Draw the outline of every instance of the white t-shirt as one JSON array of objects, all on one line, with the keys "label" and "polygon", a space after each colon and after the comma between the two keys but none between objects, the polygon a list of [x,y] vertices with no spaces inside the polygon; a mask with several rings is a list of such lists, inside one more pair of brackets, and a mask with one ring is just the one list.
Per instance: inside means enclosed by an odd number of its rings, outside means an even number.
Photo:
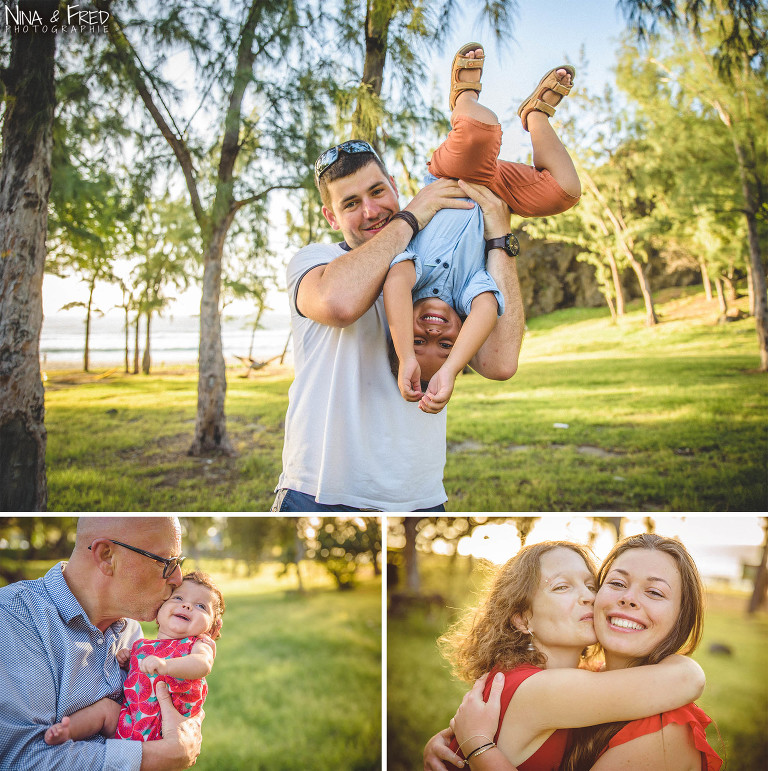
[{"label": "white t-shirt", "polygon": [[311,495],[321,504],[404,512],[434,507],[447,500],[442,481],[446,455],[446,410],[430,415],[403,399],[389,366],[386,341],[388,330],[382,295],[358,321],[345,328],[326,326],[301,315],[295,306],[299,282],[310,269],[330,262],[345,252],[341,244],[314,244],[301,249],[288,264],[287,279],[293,332],[295,377],[290,389],[283,454],[283,470],[276,489],[287,488]]}]

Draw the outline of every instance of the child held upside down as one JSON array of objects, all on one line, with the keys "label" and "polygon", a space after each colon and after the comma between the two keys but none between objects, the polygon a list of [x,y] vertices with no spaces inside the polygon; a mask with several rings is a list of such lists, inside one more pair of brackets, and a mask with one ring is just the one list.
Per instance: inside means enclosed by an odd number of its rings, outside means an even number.
[{"label": "child held upside down", "polygon": [[[405,252],[394,259],[384,285],[385,306],[391,334],[393,372],[397,369],[398,387],[406,401],[418,401],[422,411],[439,412],[450,399],[456,377],[484,343],[504,309],[503,298],[490,274],[484,268],[489,249],[502,247],[512,259],[517,254],[517,242],[513,235],[488,241],[483,254],[483,222],[479,207],[469,211],[447,209],[437,213],[425,230],[416,234]],[[562,97],[570,92],[575,70],[568,65],[549,71],[518,110],[524,129],[531,133],[534,166],[498,160],[502,131],[495,113],[477,102],[484,57],[482,46],[471,42],[457,52],[452,66],[450,99],[452,130],[428,163],[432,177],[450,177],[486,186],[509,206],[512,212],[523,217],[548,216],[564,212],[576,204],[582,191],[572,160],[548,121]]]},{"label": "child held upside down", "polygon": [[214,649],[197,637],[208,634],[214,641],[220,634],[225,606],[221,592],[208,575],[198,570],[184,575],[182,583],[158,611],[158,640],[140,639],[129,649],[118,650],[116,656],[122,667],[130,664],[128,676],[124,684],[124,702],[122,706],[111,699],[105,698],[68,716],[47,730],[44,739],[50,745],[58,745],[70,739],[81,740],[97,734],[110,738],[148,741],[162,738],[161,714],[155,692],[157,682],[165,682],[177,711],[188,717],[196,715],[201,711],[208,690],[205,678],[212,670]]}]

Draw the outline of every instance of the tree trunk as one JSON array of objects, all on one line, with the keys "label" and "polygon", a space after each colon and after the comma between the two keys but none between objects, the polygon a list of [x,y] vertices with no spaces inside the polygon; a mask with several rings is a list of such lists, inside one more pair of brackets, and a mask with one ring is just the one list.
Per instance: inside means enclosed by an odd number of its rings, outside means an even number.
[{"label": "tree trunk", "polygon": [[751,266],[754,297],[754,312],[760,359],[759,371],[768,373],[768,299],[766,295],[766,279],[764,267],[762,263],[757,221],[757,214],[762,208],[759,196],[753,181],[757,173],[755,156],[749,157],[730,116],[721,108],[717,108],[722,122],[729,128],[737,160],[744,201],[744,212],[747,223],[750,258],[749,262]]},{"label": "tree trunk", "polygon": [[201,300],[197,415],[194,440],[188,452],[189,455],[197,456],[217,450],[229,455],[235,454],[227,434],[224,408],[226,391],[225,365],[222,348],[220,315],[219,311],[223,245],[231,218],[214,231],[213,235],[205,250],[205,261],[202,296]]},{"label": "tree trunk", "polygon": [[[361,85],[371,96],[379,98],[381,94],[388,46],[388,30],[394,14],[394,3],[390,0],[367,0],[365,27],[365,44],[366,50]],[[354,138],[364,139],[370,142],[379,153],[381,149],[378,135],[379,119],[364,104],[368,100],[364,97],[358,99],[352,123]]]},{"label": "tree trunk", "polygon": [[289,330],[289,333],[283,350],[280,359],[279,363],[282,365],[284,361],[293,330]]},{"label": "tree trunk", "polygon": [[658,324],[658,318],[655,311],[650,285],[646,274],[642,264],[635,258],[631,251],[627,248],[626,253],[631,266],[637,276],[641,291],[644,300],[646,312],[646,325],[650,327]]},{"label": "tree trunk", "polygon": [[91,281],[89,285],[89,295],[86,309],[85,334],[83,369],[84,372],[89,372],[89,356],[90,334],[91,321],[92,301],[95,285],[95,281]]},{"label": "tree trunk", "polygon": [[420,578],[418,568],[418,564],[416,546],[416,535],[419,518],[406,516],[403,518],[405,533],[405,544],[404,553],[406,572],[406,584],[407,590],[415,594],[420,593]]},{"label": "tree trunk", "polygon": [[710,278],[706,263],[702,257],[698,259],[702,279],[702,283],[704,287],[706,301],[711,302],[713,298]]},{"label": "tree trunk", "polygon": [[137,310],[135,323],[134,336],[134,346],[133,369],[133,374],[139,374],[139,342],[140,322],[141,314],[139,310]]},{"label": "tree trunk", "polygon": [[302,539],[299,535],[297,529],[294,536],[295,540],[295,562],[294,560],[298,584],[298,591],[300,594],[304,594],[306,590],[303,581],[300,569],[301,561],[304,559],[306,550],[305,545]]},{"label": "tree trunk", "polygon": [[3,154],[0,163],[0,361],[0,511],[45,511],[47,503],[45,456],[47,436],[44,421],[44,395],[39,362],[39,340],[42,323],[42,287],[51,175],[52,127],[55,104],[54,76],[55,34],[18,33],[12,25],[10,65],[2,74],[6,103],[2,139]]},{"label": "tree trunk", "polygon": [[625,305],[622,285],[615,257],[612,250],[609,250],[607,255],[610,267],[615,292],[616,304],[616,315],[620,318],[625,315]]},{"label": "tree trunk", "polygon": [[721,320],[725,320],[727,314],[728,308],[723,288],[721,276],[717,276],[714,280],[718,302],[718,306]]},{"label": "tree trunk", "polygon": [[125,374],[129,374],[129,329],[130,325],[129,322],[129,311],[126,303],[125,310],[124,337],[124,368]]},{"label": "tree trunk", "polygon": [[264,299],[262,296],[255,320],[252,327],[251,334],[248,356],[250,360],[253,355],[253,348],[255,340],[255,336],[256,332],[259,328],[261,320],[265,311]]},{"label": "tree trunk", "polygon": [[615,541],[617,543],[621,540],[622,536],[623,517],[605,517],[604,519],[606,523],[610,525],[614,529]]},{"label": "tree trunk", "polygon": [[755,296],[753,283],[752,278],[752,274],[751,267],[748,263],[746,266],[747,280],[748,293],[749,305],[749,315],[754,317],[755,313]]},{"label": "tree trunk", "polygon": [[150,357],[150,337],[151,315],[151,310],[148,310],[146,314],[145,346],[142,361],[142,370],[143,374],[148,375],[150,374],[150,366],[151,362]]},{"label": "tree trunk", "polygon": [[749,210],[746,214],[748,224],[750,257],[750,264],[752,276],[754,303],[754,315],[758,340],[760,360],[759,372],[768,372],[768,304],[766,294],[766,280],[765,271],[762,263],[756,215]]},{"label": "tree trunk", "polygon": [[763,546],[761,562],[756,573],[754,589],[748,607],[748,613],[751,614],[757,611],[765,602],[768,591],[768,520],[764,526],[765,532],[765,540]]}]

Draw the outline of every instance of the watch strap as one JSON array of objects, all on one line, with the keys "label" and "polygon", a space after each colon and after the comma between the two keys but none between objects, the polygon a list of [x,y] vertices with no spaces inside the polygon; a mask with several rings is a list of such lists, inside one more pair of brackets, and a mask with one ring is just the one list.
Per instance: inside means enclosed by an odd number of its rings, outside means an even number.
[{"label": "watch strap", "polygon": [[519,243],[515,235],[511,232],[503,236],[486,240],[485,245],[485,256],[487,257],[489,252],[495,248],[503,249],[509,256],[514,257],[519,254]]}]

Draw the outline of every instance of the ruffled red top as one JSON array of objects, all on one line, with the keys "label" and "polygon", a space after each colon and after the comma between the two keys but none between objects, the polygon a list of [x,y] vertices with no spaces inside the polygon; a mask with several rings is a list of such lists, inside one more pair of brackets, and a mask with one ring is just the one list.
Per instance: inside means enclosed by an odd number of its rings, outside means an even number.
[{"label": "ruffled red top", "polygon": [[672,724],[688,725],[691,730],[695,747],[701,754],[701,771],[720,771],[722,764],[722,760],[707,742],[705,729],[712,721],[701,708],[692,703],[683,707],[641,719],[631,721],[618,732],[610,741],[606,749],[617,746],[642,736],[657,732],[667,725]]},{"label": "ruffled red top", "polygon": [[[570,729],[556,729],[547,739],[531,756],[517,766],[518,771],[559,771],[570,735]],[[529,677],[543,670],[538,667],[527,664],[522,664],[511,670],[503,672],[505,681],[501,697],[501,708],[499,726],[494,736],[494,741],[498,741],[501,724],[504,716],[512,697],[521,683]],[[494,669],[487,678],[484,693],[484,701],[488,699],[493,678],[496,673],[501,670]],[[450,745],[451,749],[463,758],[463,754],[459,750],[455,736]],[[448,764],[450,769],[459,771],[456,766]]]}]

